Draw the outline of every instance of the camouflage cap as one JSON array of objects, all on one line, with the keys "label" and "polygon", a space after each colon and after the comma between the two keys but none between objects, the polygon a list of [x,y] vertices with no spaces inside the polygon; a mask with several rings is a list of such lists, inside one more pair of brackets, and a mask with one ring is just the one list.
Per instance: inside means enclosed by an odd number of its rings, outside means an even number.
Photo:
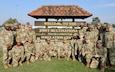
[{"label": "camouflage cap", "polygon": [[72,36],[77,36],[77,34],[75,33],[73,33]]},{"label": "camouflage cap", "polygon": [[104,27],[108,25],[104,24],[102,24],[103,27],[104,25]]},{"label": "camouflage cap", "polygon": [[97,23],[97,26],[100,26],[101,24],[102,23]]},{"label": "camouflage cap", "polygon": [[16,42],[21,42],[20,37],[18,35],[16,38]]},{"label": "camouflage cap", "polygon": [[18,23],[14,23],[14,25],[18,25]]},{"label": "camouflage cap", "polygon": [[31,24],[30,26],[29,24],[29,28],[32,28]]},{"label": "camouflage cap", "polygon": [[10,24],[8,25],[12,27],[13,25],[14,24]]},{"label": "camouflage cap", "polygon": [[32,41],[33,39],[34,38],[30,37],[29,36],[28,41]]},{"label": "camouflage cap", "polygon": [[5,26],[9,26],[8,22],[6,25],[5,23]]},{"label": "camouflage cap", "polygon": [[109,24],[107,27],[110,28],[114,27],[113,26]]},{"label": "camouflage cap", "polygon": [[80,37],[80,35],[84,35],[81,31],[79,34]]},{"label": "camouflage cap", "polygon": [[45,39],[48,41],[50,41],[50,38]]},{"label": "camouflage cap", "polygon": [[98,40],[97,43],[102,43],[102,40]]},{"label": "camouflage cap", "polygon": [[54,41],[58,41],[58,39],[54,39]]},{"label": "camouflage cap", "polygon": [[87,37],[84,38],[87,40],[89,40],[91,38],[87,36]]},{"label": "camouflage cap", "polygon": [[80,25],[84,25],[84,23],[80,23]]}]

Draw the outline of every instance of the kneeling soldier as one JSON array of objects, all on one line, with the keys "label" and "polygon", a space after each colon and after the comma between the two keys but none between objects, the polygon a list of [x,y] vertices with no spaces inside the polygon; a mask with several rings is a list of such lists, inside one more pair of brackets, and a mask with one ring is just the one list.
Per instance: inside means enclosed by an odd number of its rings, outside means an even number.
[{"label": "kneeling soldier", "polygon": [[13,63],[13,67],[15,67],[19,65],[22,65],[22,61],[23,61],[25,57],[24,56],[24,48],[25,47],[21,46],[21,41],[17,41],[17,45],[15,45],[12,49],[12,55],[13,57],[12,61],[13,59],[12,65]]}]

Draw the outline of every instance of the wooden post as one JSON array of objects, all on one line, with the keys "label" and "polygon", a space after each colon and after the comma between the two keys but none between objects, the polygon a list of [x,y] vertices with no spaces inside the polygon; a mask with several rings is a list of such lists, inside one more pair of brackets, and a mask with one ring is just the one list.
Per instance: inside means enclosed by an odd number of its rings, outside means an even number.
[{"label": "wooden post", "polygon": [[[48,22],[48,18],[46,18],[46,22]],[[48,28],[48,26],[45,27]]]},{"label": "wooden post", "polygon": [[[72,18],[72,22],[75,22],[75,20],[76,19]],[[74,26],[72,26],[72,29],[74,29]]]}]

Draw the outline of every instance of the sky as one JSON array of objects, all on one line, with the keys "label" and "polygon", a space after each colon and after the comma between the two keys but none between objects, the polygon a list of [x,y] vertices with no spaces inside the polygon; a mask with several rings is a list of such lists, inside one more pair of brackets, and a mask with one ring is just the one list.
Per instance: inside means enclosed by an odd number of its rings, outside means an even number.
[{"label": "sky", "polygon": [[25,24],[26,22],[30,22],[32,26],[33,24],[34,26],[34,21],[40,21],[38,20],[37,20],[27,15],[27,14],[36,9],[42,6],[43,5],[77,5],[81,7],[89,12],[93,14],[94,15],[88,18],[83,20],[83,21],[90,22],[92,21],[92,18],[97,17],[99,17],[102,23],[107,22],[112,24],[114,23],[115,25],[115,0],[1,0],[0,5],[0,25],[2,25],[7,19],[12,18],[16,18],[20,23]]}]

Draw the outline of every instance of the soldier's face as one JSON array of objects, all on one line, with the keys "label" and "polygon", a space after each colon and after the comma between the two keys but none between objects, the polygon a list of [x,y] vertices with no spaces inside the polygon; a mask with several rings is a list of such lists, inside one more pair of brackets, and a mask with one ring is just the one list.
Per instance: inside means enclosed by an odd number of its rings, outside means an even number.
[{"label": "soldier's face", "polygon": [[47,40],[47,43],[50,44],[50,40]]},{"label": "soldier's face", "polygon": [[66,44],[67,42],[67,40],[64,40],[63,43]]},{"label": "soldier's face", "polygon": [[22,44],[19,42],[17,42],[17,45],[20,46]]},{"label": "soldier's face", "polygon": [[80,35],[79,37],[80,39],[83,38],[83,35]]},{"label": "soldier's face", "polygon": [[109,29],[108,27],[108,31],[112,31],[112,30],[111,26]]},{"label": "soldier's face", "polygon": [[25,25],[24,27],[22,24],[21,29],[25,29]]},{"label": "soldier's face", "polygon": [[101,28],[101,25],[98,25],[97,27],[98,29]]},{"label": "soldier's face", "polygon": [[32,40],[27,41],[30,43],[32,43]]},{"label": "soldier's face", "polygon": [[86,43],[89,43],[90,41],[90,39],[86,39]]},{"label": "soldier's face", "polygon": [[5,29],[7,30],[11,29],[7,26],[5,26]]},{"label": "soldier's face", "polygon": [[97,43],[97,47],[100,48],[102,47],[102,43]]}]

